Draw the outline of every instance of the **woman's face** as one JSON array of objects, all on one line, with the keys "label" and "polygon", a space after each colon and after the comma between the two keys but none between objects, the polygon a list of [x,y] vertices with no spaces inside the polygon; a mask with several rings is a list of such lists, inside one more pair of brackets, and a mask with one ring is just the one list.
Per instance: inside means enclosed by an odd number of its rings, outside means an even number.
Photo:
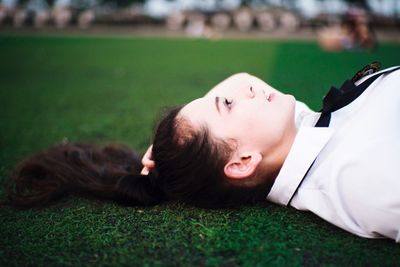
[{"label": "woman's face", "polygon": [[278,163],[281,165],[287,154],[296,132],[294,121],[294,116],[295,100],[293,96],[287,95],[277,91],[261,80],[255,77],[245,73],[241,73],[232,76],[218,84],[205,96],[189,103],[181,110],[180,115],[189,121],[195,129],[205,125],[209,130],[212,135],[225,141],[236,140],[237,149],[241,151],[251,151],[256,150],[264,156],[269,155],[275,160],[282,161]]}]

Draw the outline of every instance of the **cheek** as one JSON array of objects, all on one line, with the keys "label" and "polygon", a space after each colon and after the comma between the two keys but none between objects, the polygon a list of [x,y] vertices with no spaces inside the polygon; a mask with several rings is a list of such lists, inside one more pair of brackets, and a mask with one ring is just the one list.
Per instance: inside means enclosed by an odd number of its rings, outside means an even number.
[{"label": "cheek", "polygon": [[238,123],[240,123],[241,127],[245,129],[247,131],[256,131],[259,127],[263,127],[271,123],[273,123],[274,119],[271,115],[271,111],[266,108],[264,104],[264,106],[258,105],[251,105],[247,107],[243,107],[243,109],[237,110],[236,116],[235,116]]}]

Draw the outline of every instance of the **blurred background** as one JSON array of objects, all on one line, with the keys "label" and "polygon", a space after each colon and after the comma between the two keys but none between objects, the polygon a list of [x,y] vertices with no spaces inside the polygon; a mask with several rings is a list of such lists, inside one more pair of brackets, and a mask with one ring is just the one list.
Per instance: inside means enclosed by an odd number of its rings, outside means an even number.
[{"label": "blurred background", "polygon": [[[338,44],[330,44],[336,42],[340,42],[340,48],[345,49],[360,45],[370,47],[374,45],[376,35],[386,38],[398,40],[400,31],[400,0],[394,0],[0,0],[0,30],[10,30],[19,28],[28,29],[42,29],[51,30],[55,29],[76,30],[85,29],[89,32],[101,29],[115,30],[120,29],[158,34],[183,35],[209,38],[234,35],[239,36],[260,36],[275,35],[288,37],[293,36],[317,36],[322,44],[329,49],[337,49]],[[329,36],[335,36],[335,40],[324,40]]]},{"label": "blurred background", "polygon": [[[4,193],[9,178],[16,164],[31,154],[56,144],[68,142],[127,143],[142,154],[151,143],[156,121],[166,106],[180,105],[204,94],[223,79],[234,73],[246,71],[266,81],[272,86],[305,102],[314,110],[320,110],[322,98],[331,85],[339,86],[365,65],[380,60],[383,68],[398,65],[400,61],[400,0],[141,0],[0,0],[0,196]],[[308,213],[302,213],[267,203],[237,210],[205,211],[171,203],[149,208],[137,207],[127,208],[71,196],[44,210],[19,211],[0,207],[0,266],[269,266],[400,266],[400,247],[390,240],[368,240],[351,235]]]}]

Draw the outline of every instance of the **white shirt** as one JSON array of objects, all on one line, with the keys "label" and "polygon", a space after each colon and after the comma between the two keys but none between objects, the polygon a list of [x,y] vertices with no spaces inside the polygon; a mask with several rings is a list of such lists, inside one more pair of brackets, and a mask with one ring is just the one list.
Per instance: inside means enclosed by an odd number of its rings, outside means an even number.
[{"label": "white shirt", "polygon": [[[273,186],[267,197],[270,201],[283,205],[287,205],[292,197],[291,206],[297,209],[310,211],[339,227],[357,235],[370,238],[387,237],[400,242],[400,70],[378,77],[357,99],[348,105],[332,113],[330,127],[313,127],[321,114],[312,111],[300,101],[296,106],[296,124],[298,132],[293,145]],[[307,172],[307,174],[297,191],[296,189]],[[360,80],[357,84],[362,83],[370,75]]]}]

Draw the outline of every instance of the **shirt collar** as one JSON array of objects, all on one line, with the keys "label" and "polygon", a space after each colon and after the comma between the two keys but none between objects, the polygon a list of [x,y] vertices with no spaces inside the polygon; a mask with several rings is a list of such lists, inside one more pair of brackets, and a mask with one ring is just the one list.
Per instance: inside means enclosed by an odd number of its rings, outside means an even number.
[{"label": "shirt collar", "polygon": [[332,135],[334,130],[332,128],[320,127],[300,127],[290,151],[267,197],[268,200],[278,204],[287,205],[294,194],[306,173],[320,152],[327,143]]}]

